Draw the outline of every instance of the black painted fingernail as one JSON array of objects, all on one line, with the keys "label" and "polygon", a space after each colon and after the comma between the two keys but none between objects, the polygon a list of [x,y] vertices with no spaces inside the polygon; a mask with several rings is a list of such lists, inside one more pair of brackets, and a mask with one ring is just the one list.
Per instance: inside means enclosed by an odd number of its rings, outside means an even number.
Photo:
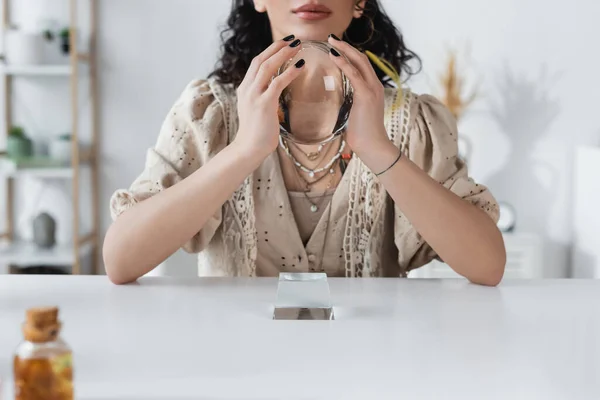
[{"label": "black painted fingernail", "polygon": [[289,46],[293,48],[297,47],[301,42],[299,39],[296,39],[296,40],[292,42]]},{"label": "black painted fingernail", "polygon": [[305,61],[304,59],[300,59],[297,63],[296,61],[295,67],[299,69],[300,68],[301,68],[305,65]]},{"label": "black painted fingernail", "polygon": [[340,55],[340,54],[336,49],[332,48],[330,50],[331,54],[335,56],[335,57],[339,57]]},{"label": "black painted fingernail", "polygon": [[332,33],[332,34],[329,35],[329,37],[334,39],[338,41],[340,41],[340,40],[336,35]]},{"label": "black painted fingernail", "polygon": [[296,36],[292,34],[288,36],[287,36],[281,40],[284,40],[282,41],[288,42],[294,39],[295,37]]}]

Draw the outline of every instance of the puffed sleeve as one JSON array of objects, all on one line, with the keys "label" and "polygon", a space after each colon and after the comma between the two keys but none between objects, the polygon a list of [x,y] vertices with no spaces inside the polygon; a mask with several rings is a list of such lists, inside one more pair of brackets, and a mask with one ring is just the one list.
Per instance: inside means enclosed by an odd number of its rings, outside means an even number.
[{"label": "puffed sleeve", "polygon": [[[111,218],[115,219],[132,207],[141,202],[187,178],[227,145],[227,134],[224,123],[224,116],[222,107],[213,94],[208,81],[193,81],[186,88],[169,112],[162,126],[155,147],[148,150],[144,170],[127,190],[117,190],[110,199]],[[189,252],[201,252],[210,241],[221,224],[222,214],[220,209],[183,248]]]},{"label": "puffed sleeve", "polygon": [[[488,189],[484,186],[477,183],[469,177],[467,166],[458,154],[458,131],[455,118],[440,101],[429,95],[417,96],[412,107],[412,120],[409,127],[408,154],[411,160],[438,182],[457,195],[484,211],[497,223],[499,216],[499,209],[496,201]],[[407,230],[405,217],[396,206],[396,219],[395,238],[396,244],[400,250],[400,265],[406,272],[427,264],[438,257],[435,252],[412,227],[412,232]]]}]

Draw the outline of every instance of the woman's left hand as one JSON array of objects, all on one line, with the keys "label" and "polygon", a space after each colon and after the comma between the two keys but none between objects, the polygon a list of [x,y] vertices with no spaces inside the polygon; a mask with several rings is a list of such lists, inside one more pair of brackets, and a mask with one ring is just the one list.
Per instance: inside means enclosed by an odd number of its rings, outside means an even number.
[{"label": "woman's left hand", "polygon": [[[349,79],[354,89],[354,97],[353,106],[349,117],[346,135],[346,141],[354,152],[361,158],[371,158],[366,153],[373,149],[377,148],[376,144],[390,144],[384,125],[384,88],[373,68],[367,56],[345,42],[329,36],[328,42],[338,51],[331,51],[330,57]],[[340,55],[340,52],[344,54],[350,62]]]}]

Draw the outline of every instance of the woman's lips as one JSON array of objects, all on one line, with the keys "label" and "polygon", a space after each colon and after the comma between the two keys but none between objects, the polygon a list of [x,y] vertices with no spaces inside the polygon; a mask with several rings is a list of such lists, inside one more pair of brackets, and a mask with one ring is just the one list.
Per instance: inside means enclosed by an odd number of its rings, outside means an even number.
[{"label": "woman's lips", "polygon": [[314,21],[315,20],[320,20],[328,18],[332,13],[330,9],[324,6],[316,4],[308,4],[293,10],[294,14],[300,18],[306,20]]},{"label": "woman's lips", "polygon": [[322,20],[327,18],[332,14],[330,13],[321,12],[309,11],[303,11],[299,12],[294,13],[301,19],[314,21],[317,20]]}]

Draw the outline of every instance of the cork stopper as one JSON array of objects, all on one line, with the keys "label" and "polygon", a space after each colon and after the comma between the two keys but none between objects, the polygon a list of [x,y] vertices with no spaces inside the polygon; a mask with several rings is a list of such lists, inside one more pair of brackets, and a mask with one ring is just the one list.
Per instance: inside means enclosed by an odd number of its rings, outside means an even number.
[{"label": "cork stopper", "polygon": [[26,311],[26,319],[22,329],[25,340],[36,343],[43,343],[56,340],[60,332],[61,324],[58,318],[58,307],[44,307],[42,308],[33,308]]}]

